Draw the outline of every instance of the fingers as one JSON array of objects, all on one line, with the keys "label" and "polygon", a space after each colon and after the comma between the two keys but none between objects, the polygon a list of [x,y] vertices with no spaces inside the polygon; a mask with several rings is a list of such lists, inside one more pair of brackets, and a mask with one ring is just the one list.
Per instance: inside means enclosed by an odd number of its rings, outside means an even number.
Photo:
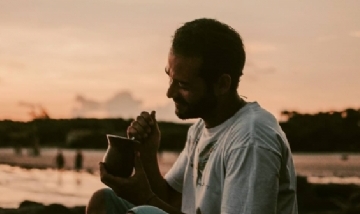
[{"label": "fingers", "polygon": [[151,128],[145,124],[141,124],[143,125],[141,125],[137,120],[133,121],[127,129],[127,134],[129,138],[135,137],[133,138],[140,140],[146,138],[150,134],[151,130]]},{"label": "fingers", "polygon": [[116,177],[108,173],[105,167],[104,163],[100,162],[99,164],[100,168],[100,174],[101,182],[110,187],[114,189],[119,183],[123,183],[127,182],[122,178],[118,177]]},{"label": "fingers", "polygon": [[104,163],[99,162],[101,163],[99,163],[100,171],[100,176],[101,180],[104,184],[108,185],[109,180],[111,180],[112,179],[110,174],[108,174],[107,170],[105,168]]},{"label": "fingers", "polygon": [[147,137],[151,132],[156,120],[154,119],[155,117],[155,113],[152,113],[155,111],[151,112],[151,116],[148,112],[143,112],[133,121],[129,127],[128,126],[127,133],[129,138],[134,137],[137,139],[143,139]]},{"label": "fingers", "polygon": [[144,128],[137,120],[133,121],[127,129],[127,134],[129,138],[133,138],[141,140],[142,139],[147,137],[149,132],[147,128],[146,127]]},{"label": "fingers", "polygon": [[[139,115],[141,116],[145,119],[150,126],[153,126],[154,125],[154,121],[152,115],[151,115],[147,112],[143,112]],[[154,112],[153,110],[152,112]]]}]

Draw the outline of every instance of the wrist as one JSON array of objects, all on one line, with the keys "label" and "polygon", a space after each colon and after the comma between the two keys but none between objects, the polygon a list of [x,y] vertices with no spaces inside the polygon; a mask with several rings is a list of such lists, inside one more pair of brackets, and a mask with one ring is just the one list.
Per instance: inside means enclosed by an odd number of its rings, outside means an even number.
[{"label": "wrist", "polygon": [[149,196],[148,196],[145,202],[145,205],[149,205],[151,202],[153,200],[158,197],[155,193],[153,193]]},{"label": "wrist", "polygon": [[145,163],[155,163],[153,162],[157,163],[157,152],[144,152],[140,154],[140,157],[144,164]]}]

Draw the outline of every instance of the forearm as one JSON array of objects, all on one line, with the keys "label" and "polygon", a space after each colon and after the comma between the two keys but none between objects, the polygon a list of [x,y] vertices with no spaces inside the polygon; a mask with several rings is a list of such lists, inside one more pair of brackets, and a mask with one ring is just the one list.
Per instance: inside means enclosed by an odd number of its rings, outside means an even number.
[{"label": "forearm", "polygon": [[149,205],[157,207],[168,213],[175,214],[183,214],[180,210],[168,204],[164,201],[159,198],[160,197],[155,196],[151,198],[150,199],[146,204],[147,205]]},{"label": "forearm", "polygon": [[142,155],[142,160],[143,166],[149,182],[152,190],[157,196],[163,200],[168,203],[170,203],[168,195],[168,186],[166,181],[161,174],[156,154],[154,155]]}]

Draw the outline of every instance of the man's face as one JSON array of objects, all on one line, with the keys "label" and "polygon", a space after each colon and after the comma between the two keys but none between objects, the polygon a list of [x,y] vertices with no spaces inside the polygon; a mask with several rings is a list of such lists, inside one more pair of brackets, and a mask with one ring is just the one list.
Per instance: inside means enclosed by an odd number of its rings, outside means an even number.
[{"label": "man's face", "polygon": [[200,58],[192,57],[185,57],[173,54],[171,50],[168,59],[168,64],[165,70],[170,80],[169,84],[169,88],[167,92],[167,96],[173,99],[176,108],[175,112],[177,116],[181,119],[202,118],[206,117],[216,106],[216,97],[210,88],[206,85],[204,80],[200,77],[198,73],[202,62]]}]

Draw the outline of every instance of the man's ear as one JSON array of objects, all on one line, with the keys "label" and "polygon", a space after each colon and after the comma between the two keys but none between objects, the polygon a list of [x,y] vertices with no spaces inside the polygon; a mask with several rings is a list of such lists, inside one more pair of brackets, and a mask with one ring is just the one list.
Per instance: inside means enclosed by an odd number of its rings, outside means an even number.
[{"label": "man's ear", "polygon": [[230,90],[231,84],[231,76],[228,74],[222,74],[219,78],[217,82],[215,83],[214,87],[214,91],[216,95],[221,95],[226,93]]}]

